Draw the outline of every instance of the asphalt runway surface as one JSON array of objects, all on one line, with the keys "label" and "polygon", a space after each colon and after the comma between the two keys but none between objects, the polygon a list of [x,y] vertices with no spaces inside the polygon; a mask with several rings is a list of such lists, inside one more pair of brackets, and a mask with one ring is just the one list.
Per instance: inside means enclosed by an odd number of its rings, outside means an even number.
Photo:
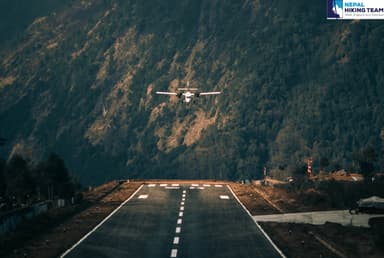
[{"label": "asphalt runway surface", "polygon": [[195,257],[199,258],[210,257],[231,258],[282,257],[251,218],[226,185],[218,184],[203,185],[191,184],[145,184],[134,195],[97,227],[60,257],[72,258],[89,257],[109,257],[118,258],[122,257],[143,258]]}]

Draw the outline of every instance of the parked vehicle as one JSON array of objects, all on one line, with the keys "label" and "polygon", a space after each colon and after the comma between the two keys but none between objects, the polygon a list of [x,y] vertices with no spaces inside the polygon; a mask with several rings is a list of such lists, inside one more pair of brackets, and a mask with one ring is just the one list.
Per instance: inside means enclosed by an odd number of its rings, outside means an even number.
[{"label": "parked vehicle", "polygon": [[362,199],[356,202],[357,206],[353,208],[352,208],[348,211],[352,214],[365,213],[384,213],[384,198],[382,198],[375,196],[373,196],[368,198]]}]

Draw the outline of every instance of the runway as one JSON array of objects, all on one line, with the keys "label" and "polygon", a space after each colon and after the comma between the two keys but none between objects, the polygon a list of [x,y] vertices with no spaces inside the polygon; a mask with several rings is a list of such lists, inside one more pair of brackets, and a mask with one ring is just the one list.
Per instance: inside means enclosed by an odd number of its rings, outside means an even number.
[{"label": "runway", "polygon": [[129,257],[140,258],[197,257],[201,258],[224,257],[232,258],[265,257],[283,257],[262,232],[226,185],[220,184],[158,184],[145,184],[120,207],[96,228],[60,257],[72,258],[89,257]]}]

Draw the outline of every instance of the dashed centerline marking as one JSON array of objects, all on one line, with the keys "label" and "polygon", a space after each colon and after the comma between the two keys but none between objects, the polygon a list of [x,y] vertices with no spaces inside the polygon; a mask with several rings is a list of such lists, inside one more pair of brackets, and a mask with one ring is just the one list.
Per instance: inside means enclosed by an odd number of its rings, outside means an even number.
[{"label": "dashed centerline marking", "polygon": [[220,197],[218,198],[226,200],[230,199],[228,195],[220,195]]},{"label": "dashed centerline marking", "polygon": [[139,195],[138,199],[147,199],[148,197],[148,195]]},{"label": "dashed centerline marking", "polygon": [[[180,203],[180,207],[179,214],[177,221],[177,225],[181,225],[183,221],[182,218],[184,214],[184,207],[186,196],[187,191],[183,189],[182,194],[182,199]],[[177,257],[178,251],[178,249],[174,248],[172,250],[171,248],[171,253],[170,257],[172,258]],[[178,245],[180,241],[180,237],[179,236],[175,236],[173,240],[173,245]],[[181,230],[181,226],[177,226],[175,230],[176,235],[177,234],[180,234]],[[172,189],[176,189],[174,188],[180,189],[179,184],[172,184]]]},{"label": "dashed centerline marking", "polygon": [[172,249],[171,252],[171,256],[169,257],[177,257],[177,254],[178,250],[176,249]]}]

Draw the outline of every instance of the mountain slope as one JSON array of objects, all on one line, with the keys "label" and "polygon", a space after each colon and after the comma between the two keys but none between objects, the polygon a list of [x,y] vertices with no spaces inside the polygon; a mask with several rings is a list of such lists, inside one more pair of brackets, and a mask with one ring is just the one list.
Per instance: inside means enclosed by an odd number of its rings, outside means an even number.
[{"label": "mountain slope", "polygon": [[[59,12],[38,18],[28,27],[23,36],[12,49],[4,48],[1,54],[0,83],[0,125],[0,134],[10,140],[7,151],[11,153],[20,152],[39,160],[50,151],[58,152],[83,182],[94,183],[121,177],[192,178],[241,178],[260,175],[264,166],[274,169],[276,174],[288,174],[303,164],[306,157],[312,156],[316,162],[321,158],[327,158],[333,167],[355,168],[351,155],[371,145],[378,154],[382,147],[380,135],[383,126],[383,69],[382,54],[384,25],[374,22],[326,21],[323,4],[315,3],[309,9],[306,1],[298,1],[293,6],[281,0],[267,1],[217,1],[213,0],[183,1],[95,1],[76,1]],[[182,105],[175,100],[153,94],[158,90],[173,90],[189,81],[195,87],[205,90],[219,90],[223,92],[219,97],[199,98],[196,104]]]}]

